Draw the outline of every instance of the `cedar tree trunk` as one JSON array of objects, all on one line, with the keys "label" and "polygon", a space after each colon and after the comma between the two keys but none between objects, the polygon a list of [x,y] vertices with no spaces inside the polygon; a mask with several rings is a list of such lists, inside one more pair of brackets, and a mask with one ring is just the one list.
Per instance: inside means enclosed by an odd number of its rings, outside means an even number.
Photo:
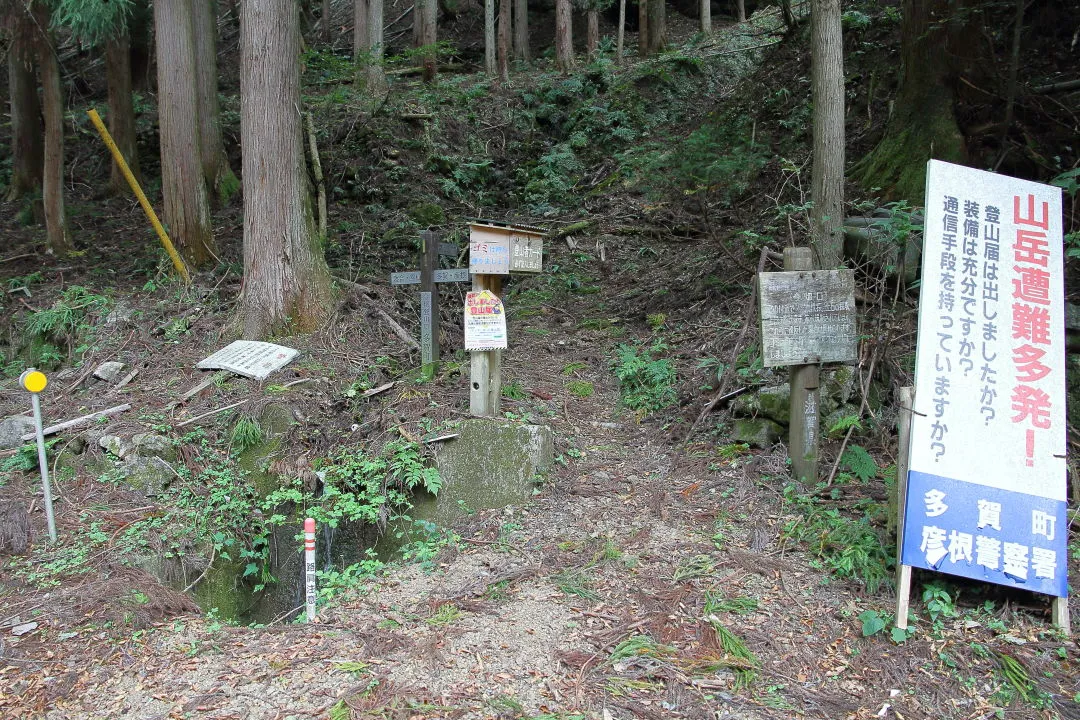
[{"label": "cedar tree trunk", "polygon": [[499,0],[498,38],[497,62],[500,79],[504,82],[509,81],[509,62],[512,51],[511,42],[512,44],[511,34],[512,0]]},{"label": "cedar tree trunk", "polygon": [[616,64],[622,65],[623,61],[624,45],[626,10],[626,0],[619,0],[619,10],[617,36]]},{"label": "cedar tree trunk", "polygon": [[208,194],[201,161],[195,57],[190,0],[156,0],[154,7],[157,53],[159,117],[162,183],[165,216],[173,242],[190,265],[197,267],[211,260],[215,250],[212,233]]},{"label": "cedar tree trunk", "polygon": [[[109,132],[135,178],[142,182],[136,140],[136,123],[132,92],[131,55],[128,33],[126,29],[105,42],[105,67],[107,84]],[[125,195],[131,191],[117,163],[112,162],[109,187],[112,194]]]},{"label": "cedar tree trunk", "polygon": [[7,195],[9,201],[18,199],[29,192],[42,188],[44,153],[44,138],[41,111],[34,68],[34,58],[36,29],[26,21],[26,14],[17,10],[11,13],[13,19],[12,38],[7,60],[8,64],[11,131],[12,176]]},{"label": "cedar tree trunk", "polygon": [[244,337],[257,340],[280,331],[306,331],[317,327],[329,312],[329,276],[314,226],[304,155],[301,118],[296,110],[300,102],[298,7],[295,0],[245,0],[240,42],[242,56],[241,95],[242,173],[244,189],[244,278],[240,309]]},{"label": "cedar tree trunk", "polygon": [[514,38],[513,42],[514,58],[522,62],[530,61],[529,38],[528,5],[528,0],[514,0]]},{"label": "cedar tree trunk", "polygon": [[649,34],[648,17],[648,0],[638,0],[638,55],[645,58],[649,53],[649,42],[648,38]]},{"label": "cedar tree trunk", "polygon": [[599,25],[598,18],[599,14],[598,10],[594,8],[587,9],[587,23],[586,46],[587,57],[590,61],[595,58],[599,43]]},{"label": "cedar tree trunk", "polygon": [[840,0],[813,0],[811,16],[813,129],[812,212],[811,241],[816,267],[820,269],[835,269],[843,264],[843,205],[845,142],[843,57]]},{"label": "cedar tree trunk", "polygon": [[664,49],[666,44],[665,0],[647,0],[648,10],[648,49],[650,54],[658,53]]},{"label": "cedar tree trunk", "polygon": [[239,183],[230,167],[223,142],[218,95],[216,1],[212,0],[191,0],[192,10],[192,24],[196,62],[196,87],[198,107],[198,130],[202,170],[209,189],[223,206],[239,188]]},{"label": "cedar tree trunk", "polygon": [[496,0],[484,0],[484,37],[485,59],[485,72],[489,75],[494,76],[497,70],[496,31]]},{"label": "cedar tree trunk", "polygon": [[353,55],[354,61],[357,61],[371,49],[371,41],[370,32],[368,24],[369,5],[368,0],[354,0],[354,23],[353,46]]},{"label": "cedar tree trunk", "polygon": [[48,248],[51,253],[60,256],[66,255],[73,250],[66,220],[64,192],[64,104],[59,66],[52,37],[48,30],[49,18],[47,10],[37,2],[34,6],[34,15],[38,28],[35,32],[37,43],[39,71],[42,89],[42,103],[45,131],[42,191]]},{"label": "cedar tree trunk", "polygon": [[901,39],[902,78],[893,113],[877,146],[857,163],[853,173],[863,186],[883,188],[885,199],[906,199],[915,205],[921,205],[924,193],[926,162],[932,158],[961,163],[966,160],[966,145],[954,112],[958,82],[966,58],[971,57],[971,39],[965,29],[971,21],[968,0],[905,0],[902,5]]},{"label": "cedar tree trunk", "polygon": [[367,21],[368,41],[371,57],[368,66],[368,87],[379,92],[385,85],[385,78],[382,61],[384,54],[384,0],[367,0],[368,12]]},{"label": "cedar tree trunk", "polygon": [[433,82],[437,69],[437,62],[435,45],[437,41],[437,17],[438,9],[437,0],[416,0],[413,13],[414,19],[414,46],[425,50],[418,55],[418,63],[423,70],[422,77],[425,82]]},{"label": "cedar tree trunk", "polygon": [[711,0],[699,0],[700,9],[699,11],[700,31],[704,34],[711,33],[712,29],[711,8]]},{"label": "cedar tree trunk", "polygon": [[559,70],[563,72],[569,72],[574,66],[572,31],[572,11],[571,0],[556,0],[556,25],[555,30],[556,64]]}]

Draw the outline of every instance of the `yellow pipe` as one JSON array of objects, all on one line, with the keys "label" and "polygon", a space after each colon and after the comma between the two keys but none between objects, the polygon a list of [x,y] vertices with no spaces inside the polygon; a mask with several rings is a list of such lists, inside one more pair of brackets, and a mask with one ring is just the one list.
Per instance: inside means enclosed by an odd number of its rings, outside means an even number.
[{"label": "yellow pipe", "polygon": [[139,202],[159,237],[162,245],[171,259],[176,270],[187,285],[191,285],[191,278],[187,268],[171,242],[166,232],[141,188],[96,110],[90,108],[88,115],[112,154],[119,168],[135,194]]}]

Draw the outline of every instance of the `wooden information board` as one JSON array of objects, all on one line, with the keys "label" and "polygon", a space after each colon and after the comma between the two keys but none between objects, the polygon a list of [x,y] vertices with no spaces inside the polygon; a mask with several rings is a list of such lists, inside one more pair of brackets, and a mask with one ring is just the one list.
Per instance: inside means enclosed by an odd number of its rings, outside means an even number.
[{"label": "wooden information board", "polygon": [[853,361],[857,360],[857,339],[854,300],[854,272],[850,270],[821,270],[765,273],[759,274],[759,292],[763,365],[767,367]]}]

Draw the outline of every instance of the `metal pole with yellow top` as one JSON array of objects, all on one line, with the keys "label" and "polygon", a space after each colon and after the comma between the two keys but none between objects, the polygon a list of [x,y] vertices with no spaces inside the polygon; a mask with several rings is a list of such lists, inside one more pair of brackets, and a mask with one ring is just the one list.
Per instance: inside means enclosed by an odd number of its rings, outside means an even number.
[{"label": "metal pole with yellow top", "polygon": [[20,385],[31,395],[40,470],[42,477],[44,496],[44,501],[50,539],[55,542],[57,538],[53,509],[52,497],[48,471],[48,466],[39,399],[39,395],[46,387],[48,383],[45,374],[32,368],[25,371],[20,377]]},{"label": "metal pole with yellow top", "polygon": [[172,243],[136,179],[130,170],[122,154],[119,150],[96,110],[91,108],[88,112],[89,117],[113,156],[123,175],[131,187],[144,211],[158,235],[165,250],[171,259],[176,270],[186,284],[190,285],[191,278],[187,268]]}]

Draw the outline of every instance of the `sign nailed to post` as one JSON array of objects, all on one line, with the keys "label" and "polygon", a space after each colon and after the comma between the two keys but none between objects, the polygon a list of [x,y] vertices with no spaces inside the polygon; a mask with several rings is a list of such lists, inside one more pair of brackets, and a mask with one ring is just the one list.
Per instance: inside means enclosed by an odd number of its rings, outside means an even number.
[{"label": "sign nailed to post", "polygon": [[471,351],[487,351],[507,348],[507,337],[504,307],[500,299],[488,290],[468,292],[466,296],[464,322],[465,349]]},{"label": "sign nailed to post", "polygon": [[504,275],[512,273],[542,273],[543,233],[536,229],[524,226],[495,224],[495,221],[481,221],[470,224],[470,270],[471,274]]},{"label": "sign nailed to post", "polygon": [[763,364],[767,367],[853,361],[857,359],[857,339],[854,300],[854,272],[850,270],[765,272],[759,275],[759,291]]},{"label": "sign nailed to post", "polygon": [[1065,364],[1061,189],[932,160],[928,167],[926,226],[919,322],[915,394],[902,557],[904,564],[1063,597],[1067,594]]}]

